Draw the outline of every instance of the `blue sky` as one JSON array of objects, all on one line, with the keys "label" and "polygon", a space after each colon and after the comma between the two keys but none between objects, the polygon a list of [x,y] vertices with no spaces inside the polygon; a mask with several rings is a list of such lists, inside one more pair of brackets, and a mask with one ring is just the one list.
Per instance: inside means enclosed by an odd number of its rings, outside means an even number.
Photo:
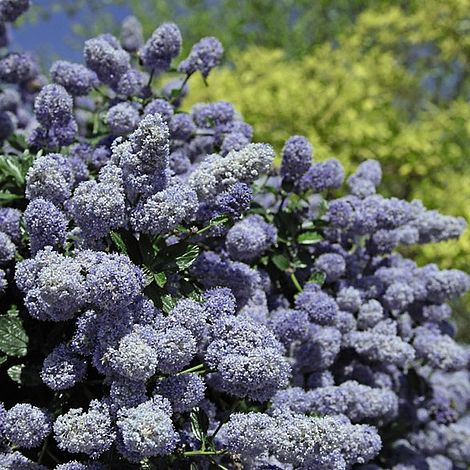
[{"label": "blue sky", "polygon": [[[33,51],[41,57],[42,61],[46,61],[48,66],[54,59],[61,58],[77,61],[82,61],[81,50],[84,38],[73,33],[74,24],[84,24],[91,25],[96,17],[90,8],[85,6],[76,15],[70,16],[54,7],[57,1],[51,0],[32,0],[36,9],[25,15],[25,22],[18,27],[11,30],[11,50]],[[99,13],[111,15],[118,23],[131,12],[127,5],[107,5],[107,1],[100,1]],[[49,12],[49,18],[45,19],[40,16],[37,20],[33,20],[37,10]]]}]

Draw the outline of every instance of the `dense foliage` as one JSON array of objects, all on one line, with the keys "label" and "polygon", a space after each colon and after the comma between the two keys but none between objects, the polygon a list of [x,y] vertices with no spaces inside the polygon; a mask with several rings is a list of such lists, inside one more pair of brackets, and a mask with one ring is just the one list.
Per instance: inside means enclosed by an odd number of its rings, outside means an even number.
[{"label": "dense foliage", "polygon": [[[450,303],[470,287],[470,276],[456,269],[440,270],[434,263],[422,266],[396,252],[396,248],[456,239],[466,227],[465,219],[427,210],[419,200],[410,202],[376,193],[383,176],[380,162],[368,158],[347,173],[337,158],[314,160],[311,140],[299,134],[283,139],[279,168],[273,166],[276,151],[267,143],[253,143],[253,130],[226,100],[196,104],[183,112],[188,79],[194,75],[217,82],[211,70],[221,63],[223,48],[215,37],[202,38],[175,67],[183,39],[175,23],[163,23],[146,39],[135,17],[125,20],[119,38],[105,33],[84,42],[84,65],[57,60],[50,69],[50,82],[40,74],[33,56],[9,51],[0,58],[0,117],[2,124],[0,235],[0,348],[1,354],[0,467],[8,469],[192,468],[249,469],[465,469],[469,464],[470,359],[467,347],[456,343]],[[0,19],[12,22],[29,6],[28,0],[0,0]]]},{"label": "dense foliage", "polygon": [[[238,50],[254,44],[269,48],[281,48],[291,57],[301,58],[316,45],[330,40],[349,28],[354,22],[356,17],[368,7],[383,5],[389,3],[382,0],[334,0],[320,0],[313,2],[306,0],[183,0],[176,3],[168,0],[159,1],[151,0],[131,0],[132,11],[142,20],[144,29],[150,33],[152,29],[151,17],[177,20],[185,37],[190,41],[194,41],[211,30],[226,46],[230,57],[235,56]],[[406,5],[411,8],[410,2],[396,1],[396,5]],[[225,14],[229,11],[230,15]]]}]

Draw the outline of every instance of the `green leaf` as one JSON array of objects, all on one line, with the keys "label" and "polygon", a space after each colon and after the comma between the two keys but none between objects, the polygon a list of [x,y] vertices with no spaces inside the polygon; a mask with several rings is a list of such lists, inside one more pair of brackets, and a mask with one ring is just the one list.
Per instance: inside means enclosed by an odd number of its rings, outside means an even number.
[{"label": "green leaf", "polygon": [[190,418],[191,428],[195,437],[202,442],[205,440],[207,433],[209,425],[209,421],[208,417],[204,411],[200,407],[195,407],[190,414]]},{"label": "green leaf", "polygon": [[11,309],[7,315],[0,316],[0,350],[7,355],[19,357],[27,355],[28,337],[23,327],[22,321],[18,316],[17,311]]},{"label": "green leaf", "polygon": [[314,224],[316,228],[320,228],[328,226],[329,224],[328,222],[322,219],[316,219],[314,222]]},{"label": "green leaf", "polygon": [[180,224],[179,223],[176,227],[177,231],[181,233],[186,233],[190,232],[190,230],[182,225]]},{"label": "green leaf", "polygon": [[153,276],[156,283],[160,288],[163,288],[165,285],[167,281],[167,277],[165,273],[164,272],[160,272],[158,273],[154,273]]},{"label": "green leaf", "polygon": [[192,412],[191,410],[190,417],[191,429],[195,437],[201,442],[203,438],[203,434],[201,429],[200,428],[198,419],[197,412],[200,408],[195,408]]},{"label": "green leaf", "polygon": [[188,297],[197,302],[202,303],[204,300],[204,298],[201,292],[200,293],[197,289],[193,289],[192,291],[188,293]]},{"label": "green leaf", "polygon": [[323,285],[326,279],[326,274],[322,272],[316,272],[311,275],[308,280],[309,283],[314,283],[320,285],[320,286]]},{"label": "green leaf", "polygon": [[224,224],[225,225],[229,222],[230,218],[226,215],[222,214],[212,219],[211,220],[208,225],[204,227],[197,231],[197,234],[201,234],[207,231],[216,226]]},{"label": "green leaf", "polygon": [[2,201],[6,201],[6,202],[10,201],[23,199],[23,197],[22,195],[14,194],[8,191],[0,191],[0,204]]},{"label": "green leaf", "polygon": [[176,304],[176,301],[171,295],[167,294],[161,297],[162,307],[164,313],[169,314]]},{"label": "green leaf", "polygon": [[302,223],[301,228],[304,230],[308,230],[315,229],[315,222],[311,220],[307,220]]},{"label": "green leaf", "polygon": [[147,458],[142,460],[139,463],[139,468],[142,470],[151,470],[153,467],[150,461]]},{"label": "green leaf", "polygon": [[260,264],[264,265],[262,266],[267,266],[267,265],[269,261],[269,257],[265,255],[260,258]]},{"label": "green leaf", "polygon": [[18,316],[19,314],[19,310],[17,306],[18,305],[12,304],[7,311],[8,316],[9,315]]},{"label": "green leaf", "polygon": [[272,261],[279,270],[284,271],[290,268],[290,262],[288,258],[288,257],[282,254],[275,254],[271,259]]},{"label": "green leaf", "polygon": [[229,221],[229,217],[227,215],[223,214],[220,215],[215,217],[210,220],[210,224],[209,225],[213,227],[218,225],[227,223]]},{"label": "green leaf", "polygon": [[296,269],[302,269],[307,267],[307,264],[303,262],[299,259],[294,259],[291,266]]},{"label": "green leaf", "polygon": [[24,135],[20,134],[13,134],[8,140],[9,143],[14,149],[22,151],[28,148],[28,144],[26,139]]},{"label": "green leaf", "polygon": [[143,265],[141,268],[144,275],[144,287],[146,287],[153,283],[155,281],[154,274],[151,269],[147,266]]},{"label": "green leaf", "polygon": [[0,365],[4,364],[7,360],[9,358],[6,356],[0,356]]},{"label": "green leaf", "polygon": [[9,368],[7,372],[8,376],[15,382],[19,384],[21,384],[21,373],[25,366],[24,364],[19,364],[21,365],[15,365]]},{"label": "green leaf", "polygon": [[0,159],[0,171],[3,176],[12,178],[19,187],[24,183],[24,176],[20,167],[19,162],[19,157],[15,158],[15,161],[12,157],[4,156]]},{"label": "green leaf", "polygon": [[119,251],[123,253],[128,254],[127,247],[122,237],[119,233],[112,231],[111,230],[110,235],[111,239],[116,246],[119,250]]},{"label": "green leaf", "polygon": [[307,232],[300,234],[297,238],[298,243],[305,245],[309,245],[317,243],[322,240],[323,240],[323,238],[319,233],[315,232]]},{"label": "green leaf", "polygon": [[318,212],[317,217],[321,218],[322,217],[327,213],[328,209],[328,202],[324,199],[323,199],[318,207]]},{"label": "green leaf", "polygon": [[306,205],[305,201],[298,195],[294,193],[292,193],[288,200],[287,209],[291,211],[296,211],[300,209],[301,207]]},{"label": "green leaf", "polygon": [[28,150],[25,150],[21,156],[8,156],[4,155],[0,156],[0,175],[2,179],[7,180],[16,187],[23,188],[28,170],[33,163],[34,157]]},{"label": "green leaf", "polygon": [[274,195],[275,196],[279,196],[279,188],[273,186],[267,185],[262,186],[263,192],[268,192]]},{"label": "green leaf", "polygon": [[30,366],[23,364],[20,364],[10,367],[7,371],[8,376],[15,382],[22,385],[29,387],[34,387],[42,383],[40,376],[40,371],[39,367],[35,366]]},{"label": "green leaf", "polygon": [[188,245],[185,252],[181,256],[176,257],[175,261],[177,266],[179,270],[183,270],[189,268],[195,261],[199,254],[200,250],[199,245]]},{"label": "green leaf", "polygon": [[250,214],[257,214],[262,216],[266,216],[269,220],[269,214],[266,213],[266,209],[264,208],[258,207],[260,208],[251,208],[250,210]]}]

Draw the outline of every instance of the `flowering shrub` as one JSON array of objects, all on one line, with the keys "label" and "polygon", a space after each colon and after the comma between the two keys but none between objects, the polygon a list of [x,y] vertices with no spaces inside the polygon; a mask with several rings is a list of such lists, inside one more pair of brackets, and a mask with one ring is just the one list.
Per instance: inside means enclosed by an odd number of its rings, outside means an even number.
[{"label": "flowering shrub", "polygon": [[[352,3],[366,7],[349,28],[341,21],[341,34],[333,34],[306,47],[316,36],[317,27],[305,21],[306,15],[283,15],[299,27],[307,25],[311,34],[304,34],[303,47],[297,47],[298,55],[291,51],[297,39],[293,31],[287,38],[276,33],[277,44],[269,41],[271,31],[277,31],[277,25],[226,35],[237,39],[237,44],[245,44],[239,35],[255,34],[259,36],[240,52],[233,54],[231,66],[218,69],[213,74],[210,88],[195,78],[188,100],[184,104],[186,110],[197,101],[224,99],[232,102],[254,128],[256,140],[269,141],[278,151],[293,132],[305,135],[315,144],[315,156],[321,161],[334,154],[349,172],[365,158],[375,158],[382,164],[384,175],[381,187],[385,194],[411,199],[420,198],[428,207],[470,220],[470,207],[467,202],[470,197],[470,171],[467,155],[470,144],[468,90],[470,70],[468,56],[469,35],[464,27],[470,5],[469,0],[428,0],[425,5],[421,2],[345,2],[351,7]],[[467,269],[470,264],[470,232],[466,232],[457,242],[435,244],[413,249],[420,262],[437,262],[441,267]],[[321,17],[327,28],[338,27],[338,16],[316,15],[321,31]],[[324,8],[340,9],[341,0],[320,2]],[[308,2],[309,13],[320,6]],[[230,0],[218,0],[216,10],[224,11],[219,5]],[[449,188],[454,188],[451,205],[448,198]],[[272,3],[286,5],[288,1],[280,0]],[[466,303],[470,308],[470,298],[467,294]],[[149,0],[152,5],[162,2]]]},{"label": "flowering shrub", "polygon": [[[205,80],[221,60],[223,48],[216,38],[203,38],[175,69],[172,64],[180,52],[182,37],[176,24],[162,23],[145,43],[136,20],[126,20],[120,40],[106,33],[85,42],[85,66],[59,61],[52,66],[50,85],[40,74],[32,56],[10,53],[0,59],[0,78],[5,85],[0,96],[4,123],[0,223],[1,303],[0,338],[2,385],[0,413],[0,467],[9,469],[192,468],[302,469],[463,468],[469,464],[470,423],[467,412],[470,399],[469,350],[455,342],[449,302],[469,288],[470,276],[458,270],[440,270],[432,264],[421,267],[395,252],[396,247],[458,238],[466,226],[464,220],[426,210],[420,201],[409,202],[377,194],[383,171],[376,160],[363,161],[348,178],[336,158],[314,163],[312,145],[304,136],[293,136],[284,143],[279,170],[271,166],[275,156],[271,145],[252,142],[252,130],[228,102],[198,103],[186,114],[180,107],[191,75],[200,73]],[[0,3],[0,18],[10,20],[29,3],[10,0]],[[176,79],[164,82],[163,74],[178,74]],[[153,85],[157,75],[164,87]]]}]

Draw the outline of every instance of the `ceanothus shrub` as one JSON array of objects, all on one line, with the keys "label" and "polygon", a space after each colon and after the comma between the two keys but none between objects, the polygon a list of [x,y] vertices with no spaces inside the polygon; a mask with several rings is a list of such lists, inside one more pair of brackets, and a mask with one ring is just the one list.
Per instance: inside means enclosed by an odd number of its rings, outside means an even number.
[{"label": "ceanothus shrub", "polygon": [[[339,160],[313,161],[313,145],[303,136],[293,136],[284,144],[280,168],[273,167],[274,151],[269,144],[252,142],[253,131],[229,102],[199,103],[186,113],[180,108],[192,76],[205,80],[224,55],[217,38],[203,37],[177,65],[183,39],[176,24],[163,23],[146,39],[136,18],[125,19],[119,39],[106,33],[85,41],[83,65],[57,60],[52,66],[48,85],[31,55],[12,52],[0,58],[0,105],[3,125],[1,179],[4,189],[0,214],[0,360],[2,387],[0,393],[0,467],[8,469],[201,468],[291,469],[462,469],[470,465],[469,440],[470,369],[468,347],[456,343],[451,302],[469,289],[470,277],[463,272],[418,265],[398,252],[397,247],[458,238],[466,222],[426,210],[421,203],[383,197],[378,191],[383,172],[378,162],[368,159],[347,178]],[[0,22],[13,22],[29,5],[23,0],[0,0]]]}]

